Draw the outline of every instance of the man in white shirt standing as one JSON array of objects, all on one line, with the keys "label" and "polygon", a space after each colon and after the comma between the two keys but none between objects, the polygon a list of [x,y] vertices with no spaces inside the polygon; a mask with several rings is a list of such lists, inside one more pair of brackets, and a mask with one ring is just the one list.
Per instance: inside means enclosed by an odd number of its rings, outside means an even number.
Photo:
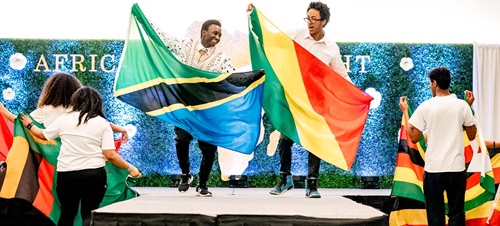
[{"label": "man in white shirt standing", "polygon": [[434,97],[425,101],[416,109],[411,118],[409,118],[407,98],[403,96],[400,100],[399,105],[403,113],[407,131],[412,143],[418,143],[425,128],[427,135],[427,146],[425,155],[424,178],[423,183],[427,217],[429,226],[445,226],[445,213],[444,192],[447,191],[449,226],[461,225],[465,226],[465,216],[464,207],[466,184],[466,174],[463,135],[464,128],[469,140],[473,140],[476,135],[476,122],[468,103],[456,98],[455,94],[450,94],[449,89],[451,81],[450,71],[442,66],[429,71],[430,88]]},{"label": "man in white shirt standing", "polygon": [[[288,33],[293,40],[299,44],[345,79],[352,83],[348,75],[340,54],[339,48],[337,44],[326,36],[324,29],[330,18],[330,9],[324,2],[311,2],[308,7],[306,16],[304,19],[307,25],[307,29],[302,29]],[[276,186],[269,193],[275,195],[280,195],[294,188],[291,170],[291,149],[294,142],[289,138],[282,134],[280,138],[278,146],[280,157],[280,180]],[[319,175],[319,171],[321,159],[310,152],[308,154],[308,175],[306,181],[306,197],[311,198],[322,198],[317,189],[317,179]],[[247,12],[252,12],[253,4],[248,4]]]},{"label": "man in white shirt standing", "polygon": [[[230,58],[215,46],[219,43],[222,33],[220,21],[211,19],[206,21],[202,24],[200,38],[196,40],[192,39],[178,39],[163,32],[152,24],[159,36],[165,44],[177,57],[180,61],[188,65],[203,70],[224,73],[231,73],[236,71],[231,62]],[[190,171],[189,150],[189,146],[193,138],[188,132],[178,127],[175,127],[176,139],[175,137],[177,155],[182,173],[181,180],[178,189],[181,193],[188,190],[193,177]],[[203,156],[200,166],[199,183],[196,189],[197,195],[204,197],[211,197],[212,193],[208,190],[207,183],[215,157],[215,153],[217,150],[217,146],[198,140],[198,144]]]}]

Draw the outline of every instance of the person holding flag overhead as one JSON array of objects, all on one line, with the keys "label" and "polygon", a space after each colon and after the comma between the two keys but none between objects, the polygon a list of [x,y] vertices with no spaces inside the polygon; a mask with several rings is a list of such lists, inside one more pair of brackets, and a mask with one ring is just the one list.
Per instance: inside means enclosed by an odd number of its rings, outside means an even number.
[{"label": "person holding flag overhead", "polygon": [[[287,33],[292,39],[303,47],[346,80],[352,83],[340,55],[340,51],[338,45],[327,36],[324,27],[328,24],[330,17],[330,10],[326,3],[320,2],[311,2],[306,10],[307,14],[304,20],[307,25],[307,29],[300,29]],[[282,133],[278,145],[280,160],[280,180],[276,186],[269,192],[273,195],[280,195],[294,188],[291,170],[291,151],[294,141]],[[306,181],[306,197],[311,198],[322,198],[317,189],[317,180],[319,173],[321,159],[310,151],[308,154],[308,173]],[[253,8],[253,4],[249,4],[246,12],[251,12]]]},{"label": "person holding flag overhead", "polygon": [[[151,23],[158,35],[170,51],[174,53],[182,63],[202,70],[223,73],[231,73],[236,71],[230,58],[216,46],[222,37],[221,22],[217,20],[211,19],[204,22],[201,27],[200,39],[178,39],[167,34],[158,27]],[[176,149],[179,165],[182,171],[181,180],[178,187],[179,192],[184,192],[188,190],[193,177],[190,171],[189,150],[190,143],[193,139],[193,136],[183,129],[176,126],[174,129],[176,136]],[[217,146],[198,139],[198,144],[203,156],[200,166],[199,179],[199,183],[196,189],[197,196],[207,197],[211,197],[212,193],[208,189],[207,183],[214,162]]]},{"label": "person holding flag overhead", "polygon": [[[427,135],[427,146],[425,155],[424,175],[423,186],[428,226],[446,225],[445,212],[444,192],[446,191],[448,203],[448,225],[465,225],[465,218],[464,205],[466,186],[466,172],[464,150],[463,131],[464,127],[468,138],[472,141],[476,136],[476,121],[468,104],[448,92],[451,81],[450,71],[444,67],[439,67],[429,71],[430,87],[433,97],[419,105],[410,118],[408,110],[407,97],[400,97],[399,106],[403,113],[406,126],[406,131],[412,142],[418,143],[425,128]],[[466,100],[472,98],[471,93],[467,93]]]}]

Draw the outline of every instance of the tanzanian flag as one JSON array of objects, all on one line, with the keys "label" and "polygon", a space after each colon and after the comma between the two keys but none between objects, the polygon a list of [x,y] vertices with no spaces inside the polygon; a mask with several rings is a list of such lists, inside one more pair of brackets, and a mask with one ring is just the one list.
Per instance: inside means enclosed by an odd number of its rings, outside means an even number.
[{"label": "tanzanian flag", "polygon": [[373,98],[346,80],[272,24],[255,6],[249,16],[249,34],[250,52],[253,69],[265,69],[266,77],[264,92],[263,107],[274,127],[292,140],[320,158],[344,170],[349,170],[355,158],[361,136],[368,114],[370,102]]},{"label": "tanzanian flag", "polygon": [[262,84],[264,80],[264,74],[262,70],[251,72],[222,74],[200,70],[181,63],[167,48],[150,24],[138,5],[133,4],[128,37],[126,41],[115,82],[115,97],[151,115],[159,118],[187,131],[195,138],[214,145],[247,154],[252,153],[258,141],[260,130],[262,99]]},{"label": "tanzanian flag", "polygon": [[[399,138],[399,145],[396,163],[396,167],[391,195],[396,198],[394,207],[390,215],[389,221],[391,226],[417,226],[427,225],[427,219],[425,209],[425,202],[423,190],[423,185],[424,165],[426,146],[424,136],[421,137],[419,143],[415,144],[411,142],[406,130],[406,125],[403,115]],[[478,132],[475,140],[469,141],[464,130],[464,150],[466,166],[468,170],[467,174],[467,178],[464,208],[466,215],[466,224],[471,226],[482,225],[486,225],[486,221],[491,211],[492,200],[495,193],[495,186],[493,174],[490,161],[485,148],[482,133]],[[412,112],[409,108],[410,117]]]},{"label": "tanzanian flag", "polygon": [[[7,156],[6,163],[6,170],[0,172],[0,207],[6,209],[0,209],[0,213],[9,213],[12,208],[18,208],[18,203],[23,203],[27,202],[46,216],[56,224],[60,216],[60,205],[57,199],[56,188],[57,174],[56,170],[57,158],[60,148],[60,138],[48,141],[39,139],[31,135],[29,131],[21,124],[20,120],[16,119],[14,125],[14,137],[12,146]],[[127,171],[116,167],[110,163],[106,161],[107,181],[108,187],[103,200],[101,203],[101,207],[112,203],[129,199],[138,196],[138,193],[131,189],[131,181],[127,181],[128,175]],[[75,218],[75,225],[81,225],[81,217]],[[43,128],[42,125],[34,121],[38,127]]]}]

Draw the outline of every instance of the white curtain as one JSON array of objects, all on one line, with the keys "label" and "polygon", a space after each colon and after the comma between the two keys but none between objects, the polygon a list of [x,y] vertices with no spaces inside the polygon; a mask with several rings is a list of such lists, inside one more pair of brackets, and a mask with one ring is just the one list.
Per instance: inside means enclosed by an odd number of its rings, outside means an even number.
[{"label": "white curtain", "polygon": [[473,91],[475,98],[473,106],[475,110],[476,116],[482,129],[485,139],[499,141],[500,139],[500,44],[482,44],[474,43],[473,58]]}]

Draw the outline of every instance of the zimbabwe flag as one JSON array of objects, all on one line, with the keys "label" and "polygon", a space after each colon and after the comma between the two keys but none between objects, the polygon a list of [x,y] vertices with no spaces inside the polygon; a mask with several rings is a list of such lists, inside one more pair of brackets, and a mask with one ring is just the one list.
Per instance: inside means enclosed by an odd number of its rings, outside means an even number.
[{"label": "zimbabwe flag", "polygon": [[253,69],[264,69],[266,73],[263,107],[274,127],[292,140],[320,158],[344,170],[349,170],[355,158],[358,146],[367,117],[370,103],[373,98],[346,80],[272,24],[255,6],[249,16],[249,38],[251,59]]},{"label": "zimbabwe flag", "polygon": [[[12,210],[8,208],[15,208],[19,201],[29,203],[56,224],[60,216],[60,206],[57,199],[56,188],[57,173],[55,170],[61,143],[59,138],[50,141],[34,138],[26,128],[22,124],[19,119],[16,119],[14,125],[14,137],[12,146],[7,156],[6,163],[6,170],[0,172],[0,207],[6,209],[0,209],[0,213],[7,213]],[[127,181],[128,175],[127,171],[116,167],[110,163],[106,161],[107,181],[108,187],[103,200],[101,203],[101,207],[115,202],[129,199],[138,196],[138,193],[131,189]],[[75,225],[81,225],[81,217],[75,218]],[[35,121],[33,121],[38,127],[43,128],[43,126]]]},{"label": "zimbabwe flag", "polygon": [[115,97],[151,115],[170,123],[187,131],[195,138],[211,144],[246,154],[251,154],[257,144],[260,132],[262,100],[262,84],[264,80],[264,71],[260,70],[251,72],[222,74],[214,72],[203,71],[181,63],[168,49],[157,34],[136,3],[132,8],[128,38],[127,38],[115,82]]},{"label": "zimbabwe flag", "polygon": [[[396,198],[394,208],[390,215],[389,222],[391,226],[417,226],[427,225],[427,218],[425,210],[425,201],[423,191],[423,183],[425,152],[426,148],[424,136],[422,136],[418,144],[413,144],[410,140],[406,131],[406,124],[403,116],[401,124],[398,153],[396,163],[396,167],[391,195]],[[492,211],[492,202],[495,192],[495,186],[492,168],[487,152],[485,148],[483,137],[479,127],[478,132],[475,140],[469,141],[464,130],[464,149],[467,172],[467,179],[464,208],[466,215],[466,224],[470,226],[483,225],[487,225],[486,221]],[[409,108],[410,117],[412,112]]]}]

